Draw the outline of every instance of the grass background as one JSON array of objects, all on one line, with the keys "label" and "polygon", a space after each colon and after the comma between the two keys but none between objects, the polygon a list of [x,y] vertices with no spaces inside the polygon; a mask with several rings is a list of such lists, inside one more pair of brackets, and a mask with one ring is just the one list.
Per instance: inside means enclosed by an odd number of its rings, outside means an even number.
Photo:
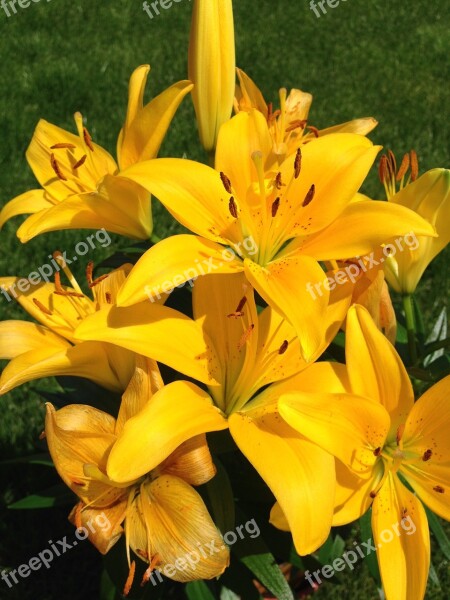
[{"label": "grass background", "polygon": [[[240,0],[235,3],[237,62],[260,86],[266,98],[277,102],[278,87],[298,87],[315,95],[309,123],[321,128],[362,116],[374,116],[380,123],[370,138],[400,155],[412,148],[418,152],[422,172],[433,167],[449,167],[449,147],[448,124],[450,100],[448,85],[450,5],[446,1],[347,0],[317,19],[306,0]],[[73,131],[72,114],[79,109],[87,118],[87,126],[95,140],[115,155],[115,143],[125,114],[128,79],[134,67],[147,62],[152,66],[148,87],[149,98],[175,81],[187,77],[187,51],[191,5],[188,0],[181,1],[151,20],[143,11],[141,1],[40,0],[8,17],[0,8],[0,140],[0,206],[36,184],[23,156],[38,119],[43,118]],[[4,504],[36,490],[36,470],[16,464],[0,467],[1,484],[0,509],[0,566],[16,566],[47,545],[48,535],[56,539],[70,530],[65,523],[66,510],[14,512],[5,510]],[[0,581],[0,598],[43,600],[97,598],[97,557],[91,548],[78,548],[47,572],[39,572],[10,590]],[[27,384],[0,399],[0,448],[3,458],[18,457],[39,447],[37,437],[43,426],[43,399],[35,392],[36,384]],[[45,234],[22,246],[14,235],[21,217],[6,225],[0,234],[0,275],[25,275],[47,261],[47,255],[55,249],[69,250],[90,232],[60,232]],[[189,99],[183,102],[160,154],[203,159],[198,146],[192,107]],[[419,294],[429,326],[446,300],[448,273],[448,254],[441,254],[424,276]],[[377,598],[377,592],[364,571],[348,574],[342,586],[325,585],[317,594],[318,598]],[[161,237],[178,231],[178,227],[155,201],[154,213],[155,233]],[[0,318],[24,318],[20,308],[0,297]],[[382,197],[382,190],[373,169],[363,190],[374,197]],[[38,470],[42,488],[57,480],[43,467],[32,467]],[[450,583],[447,566],[437,554],[440,575],[448,590]],[[111,250],[95,250],[88,257],[99,263]],[[445,598],[445,593],[431,585],[429,599]],[[114,237],[114,247],[125,247],[128,241]]]}]

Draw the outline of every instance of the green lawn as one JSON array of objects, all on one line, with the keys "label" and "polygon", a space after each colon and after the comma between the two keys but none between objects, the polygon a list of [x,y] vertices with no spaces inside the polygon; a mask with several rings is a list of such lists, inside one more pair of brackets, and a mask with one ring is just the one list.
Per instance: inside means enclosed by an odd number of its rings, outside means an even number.
[{"label": "green lawn", "polygon": [[[306,0],[236,0],[237,63],[260,85],[266,98],[277,101],[278,87],[298,87],[315,95],[309,123],[321,128],[362,116],[374,116],[380,123],[370,138],[400,155],[412,148],[419,153],[421,172],[433,167],[448,167],[449,151],[448,129],[450,95],[448,86],[450,5],[445,0],[404,2],[388,0],[347,0],[317,19]],[[175,81],[187,77],[187,51],[191,5],[188,0],[181,0],[152,20],[144,13],[141,1],[41,0],[8,16],[0,8],[0,135],[0,206],[36,184],[23,156],[37,122],[41,117],[70,130],[74,128],[72,115],[77,109],[87,117],[92,138],[113,153],[125,110],[129,75],[137,65],[149,62],[152,67],[148,88],[149,98]],[[0,466],[3,485],[0,503],[0,566],[16,566],[47,544],[48,535],[59,537],[66,510],[14,513],[3,508],[3,504],[36,490],[36,476],[29,466],[23,470],[16,466]],[[96,598],[95,553],[89,548],[67,558],[47,572],[38,574],[11,591],[0,581],[0,598],[46,600]],[[29,384],[1,398],[0,447],[3,457],[19,456],[38,447],[38,434],[42,429],[43,401],[34,389],[40,384]],[[16,218],[1,231],[0,275],[25,275],[45,262],[51,251],[70,249],[89,233],[63,232],[45,234],[22,246],[14,236],[21,218]],[[160,154],[203,160],[198,144],[190,99],[183,102]],[[429,325],[446,299],[449,253],[440,255],[425,275],[419,295]],[[323,586],[316,598],[378,598],[364,571],[346,575],[342,586]],[[155,233],[161,237],[179,230],[156,201],[154,209]],[[0,319],[24,317],[20,309],[0,296]],[[383,197],[374,168],[363,190],[374,197]],[[42,467],[36,467],[43,487],[57,480]],[[437,554],[440,575],[444,584],[450,586],[448,567]],[[95,251],[88,257],[98,263],[108,255],[109,248]],[[431,585],[429,599],[445,598],[445,594]],[[116,247],[126,247],[128,241],[114,237]],[[82,267],[78,265],[77,275],[82,277]]]}]

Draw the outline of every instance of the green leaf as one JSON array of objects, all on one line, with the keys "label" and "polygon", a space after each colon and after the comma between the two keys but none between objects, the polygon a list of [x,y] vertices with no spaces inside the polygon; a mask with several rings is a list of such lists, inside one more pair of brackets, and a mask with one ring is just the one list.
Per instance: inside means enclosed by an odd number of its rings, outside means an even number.
[{"label": "green leaf", "polygon": [[10,509],[37,509],[48,508],[56,506],[66,506],[75,503],[76,499],[75,495],[63,484],[57,484],[50,487],[45,490],[35,494],[32,494],[7,506]]},{"label": "green leaf", "polygon": [[[372,509],[369,509],[359,520],[361,536],[362,541],[369,542],[374,546],[371,523]],[[370,573],[376,582],[377,587],[381,588],[381,580],[376,552],[371,552],[362,559],[366,562]]]},{"label": "green leaf", "polygon": [[434,567],[433,563],[430,563],[429,572],[429,576],[428,574],[429,579],[434,585],[440,589],[441,589],[441,584],[437,573]]},{"label": "green leaf", "polygon": [[228,475],[221,461],[214,455],[214,460],[217,470],[215,477],[206,484],[206,488],[211,507],[213,519],[215,523],[221,532],[225,533],[233,529],[235,525],[235,519],[234,498],[233,493]]},{"label": "green leaf", "polygon": [[252,555],[241,558],[241,560],[252,572],[256,577],[269,591],[273,593],[278,600],[295,600],[292,591],[275,559],[271,553]]},{"label": "green leaf", "polygon": [[204,581],[195,581],[187,584],[185,590],[187,596],[189,600],[217,600],[217,596],[212,593],[212,592]]},{"label": "green leaf", "polygon": [[0,465],[25,464],[41,465],[43,466],[52,467],[54,466],[49,454],[47,453],[42,453],[40,454],[35,454],[11,459],[7,459],[0,461]]},{"label": "green leaf", "polygon": [[423,355],[426,357],[424,361],[424,366],[427,366],[439,358],[444,355],[444,347],[448,347],[450,344],[450,338],[447,338],[447,314],[445,306],[440,313],[433,327],[431,332],[426,341],[426,344],[423,350]]},{"label": "green leaf", "polygon": [[222,587],[220,594],[220,600],[240,600],[240,597],[238,596],[232,591],[225,587]]},{"label": "green leaf", "polygon": [[427,507],[425,507],[426,512],[429,524],[432,531],[438,543],[440,548],[446,559],[450,560],[450,541],[447,536],[444,530],[438,517]]},{"label": "green leaf", "polygon": [[253,573],[232,554],[230,555],[230,565],[219,579],[219,582],[224,585],[235,593],[241,598],[245,598],[245,600],[260,600],[261,597],[256,587],[253,582]]},{"label": "green leaf", "polygon": [[104,568],[101,575],[100,588],[100,600],[115,600],[116,598],[117,590],[109,576],[108,572]]}]

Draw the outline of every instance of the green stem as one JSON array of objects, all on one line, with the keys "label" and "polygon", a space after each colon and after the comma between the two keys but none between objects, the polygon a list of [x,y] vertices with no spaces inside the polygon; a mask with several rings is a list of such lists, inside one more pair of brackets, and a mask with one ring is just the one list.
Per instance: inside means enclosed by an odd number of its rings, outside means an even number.
[{"label": "green stem", "polygon": [[402,298],[403,302],[403,306],[405,313],[407,332],[409,353],[412,366],[413,365],[417,364],[418,358],[416,340],[416,322],[414,314],[413,297],[412,295],[404,295]]}]

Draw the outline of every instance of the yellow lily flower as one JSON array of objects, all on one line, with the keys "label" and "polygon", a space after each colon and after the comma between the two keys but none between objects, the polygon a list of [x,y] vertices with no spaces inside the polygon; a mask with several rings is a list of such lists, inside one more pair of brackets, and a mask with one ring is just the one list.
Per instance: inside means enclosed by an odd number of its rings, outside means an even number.
[{"label": "yellow lily flower", "polygon": [[[58,472],[64,481],[81,500],[70,514],[70,519],[78,528],[85,527],[93,544],[104,554],[117,542],[121,535],[125,533],[130,574],[124,589],[125,596],[131,588],[135,566],[130,557],[130,550],[150,565],[145,573],[143,583],[151,579],[154,567],[175,581],[186,581],[218,577],[229,563],[229,554],[200,496],[191,486],[208,482],[216,472],[204,435],[198,435],[186,441],[173,451],[163,462],[141,477],[120,484],[110,479],[106,473],[107,459],[123,428],[141,411],[154,401],[158,404],[160,394],[178,393],[181,382],[164,387],[156,363],[138,358],[136,370],[123,397],[117,420],[108,414],[89,406],[71,404],[57,411],[48,403],[45,430],[50,453]],[[142,454],[147,452],[145,439],[139,440]],[[101,516],[104,527],[97,527]]]},{"label": "yellow lily flower", "polygon": [[[303,555],[315,550],[328,536],[332,520],[335,475],[333,458],[298,434],[281,419],[276,407],[278,393],[277,382],[290,378],[308,366],[300,355],[300,345],[294,329],[276,312],[269,307],[257,314],[252,288],[247,284],[244,273],[234,275],[212,275],[198,280],[193,290],[193,307],[195,320],[205,339],[203,353],[198,355],[198,348],[192,349],[192,357],[206,356],[210,379],[208,387],[211,398],[204,392],[202,398],[180,393],[148,404],[144,410],[127,424],[111,452],[107,466],[108,477],[120,482],[151,470],[176,445],[199,433],[228,427],[237,445],[266,482],[283,508],[292,529],[297,550]],[[114,320],[100,313],[86,320],[77,331],[77,336],[87,339],[109,340],[135,351],[139,350],[153,356],[156,350],[162,360],[185,374],[196,377],[195,361],[183,358],[177,352],[177,361],[173,359],[174,348],[184,340],[177,334],[177,344],[168,345],[164,358],[158,345],[172,334],[170,326],[163,321],[140,327],[135,326],[135,307],[121,308],[122,318],[119,328],[114,327]],[[324,317],[325,333],[314,359],[320,354],[334,337],[346,315],[351,298],[351,285],[343,285],[334,292]],[[142,442],[149,450],[142,453]],[[146,321],[142,313],[137,321]],[[151,329],[158,332],[158,337],[151,334]]]},{"label": "yellow lily flower", "polygon": [[[425,270],[433,259],[446,247],[450,240],[450,171],[446,169],[432,169],[418,178],[417,158],[414,152],[409,155],[405,155],[398,171],[393,153],[382,157],[380,168],[380,178],[384,184],[389,202],[399,206],[403,206],[412,210],[429,222],[436,230],[438,237],[419,237],[411,242],[406,248],[392,256],[387,258],[384,269],[387,281],[394,290],[407,296],[414,292]],[[411,167],[410,176],[405,180],[409,167]]]},{"label": "yellow lily flower", "polygon": [[279,412],[289,424],[337,458],[336,525],[350,522],[361,516],[372,506],[372,526],[383,585],[387,600],[421,600],[425,594],[430,558],[430,545],[427,517],[421,501],[441,517],[450,520],[450,504],[446,495],[450,492],[449,443],[450,409],[448,399],[450,376],[430,388],[414,405],[413,391],[407,372],[394,348],[376,327],[367,311],[363,307],[355,306],[349,309],[347,320],[347,372],[336,386],[336,377],[320,382],[318,388],[313,382],[308,395],[301,391],[280,396]]},{"label": "yellow lily flower", "polygon": [[189,50],[189,78],[194,84],[192,95],[201,142],[207,152],[212,153],[216,146],[220,126],[229,119],[232,113],[235,83],[235,45],[232,0],[194,0]]},{"label": "yellow lily flower", "polygon": [[393,236],[413,230],[423,235],[434,235],[433,227],[415,213],[397,205],[371,201],[352,202],[379,149],[363,136],[351,134],[331,134],[309,143],[275,169],[266,170],[265,164],[272,151],[272,140],[266,119],[258,110],[240,113],[223,125],[220,131],[216,155],[216,169],[188,160],[160,159],[140,163],[126,170],[123,174],[155,194],[177,220],[197,234],[173,236],[154,246],[138,261],[118,297],[119,305],[127,306],[146,299],[146,288],[161,289],[166,281],[176,281],[173,287],[193,278],[209,273],[233,273],[244,271],[249,282],[263,298],[292,324],[299,335],[303,354],[307,358],[315,354],[322,338],[323,314],[329,298],[329,286],[318,260],[331,260],[364,254]]},{"label": "yellow lily flower", "polygon": [[171,86],[144,107],[143,98],[146,81],[150,66],[144,65],[136,69],[130,78],[128,108],[125,124],[119,136],[117,147],[118,164],[107,151],[95,144],[83,123],[82,115],[78,112],[74,115],[78,136],[66,131],[44,120],[40,120],[26,154],[28,162],[42,188],[28,191],[7,203],[0,213],[0,228],[15,215],[32,213],[18,229],[17,235],[23,244],[41,233],[63,229],[105,229],[134,239],[149,239],[152,229],[151,203],[149,195],[143,188],[121,177],[122,170],[140,161],[155,157],[173,117],[182,99],[193,88],[189,81],[181,81]]},{"label": "yellow lily flower", "polygon": [[87,270],[87,279],[93,294],[93,300],[85,295],[70,271],[62,255],[55,253],[53,261],[67,276],[71,286],[62,286],[59,270],[55,274],[55,283],[41,283],[31,291],[19,292],[16,283],[24,279],[13,277],[0,278],[0,289],[9,299],[14,298],[39,324],[26,321],[8,320],[0,322],[0,358],[10,360],[0,376],[0,395],[26,382],[47,376],[70,375],[88,378],[112,391],[121,392],[125,389],[133,373],[135,361],[134,353],[110,344],[95,342],[79,342],[74,333],[76,328],[83,319],[115,301],[117,292],[132,266],[126,265],[94,280],[92,276],[93,264],[89,263]]},{"label": "yellow lily flower", "polygon": [[371,117],[357,119],[321,130],[308,125],[308,117],[313,98],[311,94],[302,91],[298,89],[292,89],[288,95],[285,87],[279,90],[280,109],[273,111],[272,103],[267,104],[260,90],[251,78],[242,69],[236,69],[240,85],[236,86],[236,95],[234,105],[236,112],[258,109],[267,120],[272,138],[274,156],[279,161],[296,152],[299,146],[307,143],[318,137],[334,133],[350,133],[366,135],[372,131],[378,124],[376,120]]}]

